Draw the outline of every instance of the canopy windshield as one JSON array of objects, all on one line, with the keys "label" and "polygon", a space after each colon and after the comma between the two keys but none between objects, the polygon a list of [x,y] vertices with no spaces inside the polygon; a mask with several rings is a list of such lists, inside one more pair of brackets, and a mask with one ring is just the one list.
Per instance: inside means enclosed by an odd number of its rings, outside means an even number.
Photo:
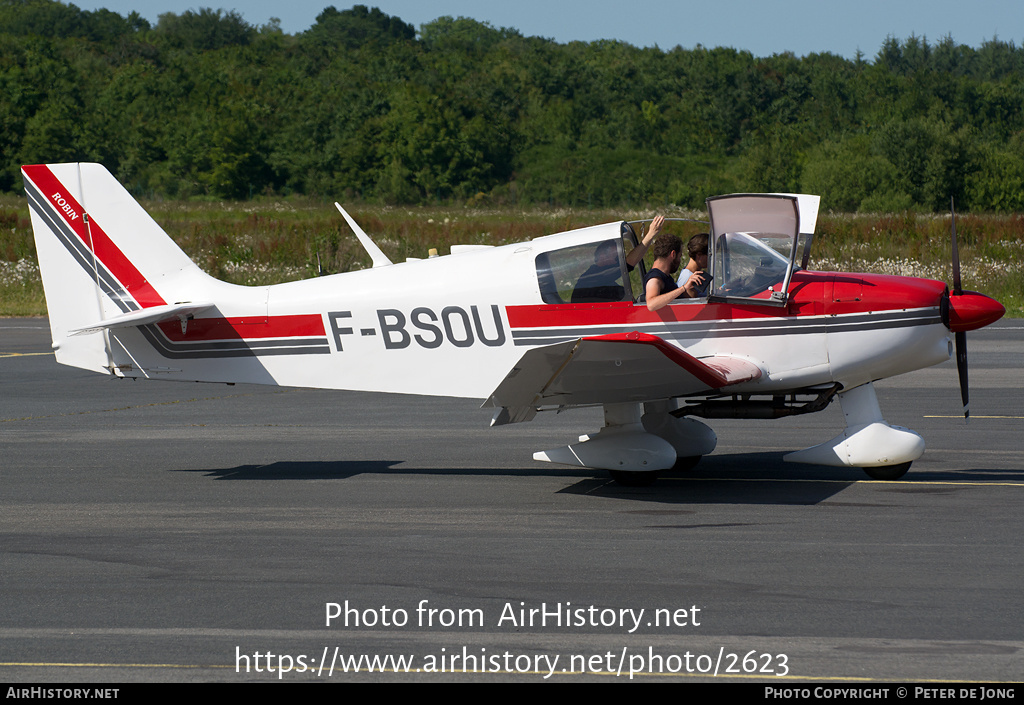
[{"label": "canopy windshield", "polygon": [[762,195],[723,196],[707,200],[711,223],[711,256],[713,276],[712,298],[736,299],[772,305],[785,305],[789,282],[793,272],[800,228],[800,209],[796,197],[785,195]]}]

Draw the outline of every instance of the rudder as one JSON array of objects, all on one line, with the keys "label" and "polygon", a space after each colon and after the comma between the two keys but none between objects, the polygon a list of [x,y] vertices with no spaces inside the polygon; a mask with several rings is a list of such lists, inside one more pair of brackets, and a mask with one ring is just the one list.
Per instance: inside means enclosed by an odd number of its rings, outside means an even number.
[{"label": "rudder", "polygon": [[22,170],[49,316],[54,348],[58,362],[95,371],[111,372],[108,335],[71,335],[73,331],[135,311],[176,302],[176,293],[189,290],[208,276],[199,269],[102,165],[87,163],[24,166]]}]

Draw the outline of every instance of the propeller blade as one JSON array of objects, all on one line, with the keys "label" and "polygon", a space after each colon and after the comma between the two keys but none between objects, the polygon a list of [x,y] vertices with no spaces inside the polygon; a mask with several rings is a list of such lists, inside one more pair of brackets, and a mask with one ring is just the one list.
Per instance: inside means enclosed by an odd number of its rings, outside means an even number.
[{"label": "propeller blade", "polygon": [[[969,424],[969,392],[966,334],[963,330],[955,332],[955,346],[957,367],[965,421]],[[950,297],[955,296],[959,297],[963,295],[962,288],[960,260],[956,229],[956,221],[954,200],[951,196],[951,229],[952,251],[953,287]],[[950,308],[954,309],[950,298]]]},{"label": "propeller blade", "polygon": [[960,295],[962,292],[960,263],[955,221],[955,212],[953,199],[951,196],[951,217],[952,239],[952,256],[953,278],[953,295]]},{"label": "propeller blade", "polygon": [[955,335],[955,341],[956,359],[965,421],[969,424],[969,400],[968,377],[967,351],[966,336],[966,332],[957,332]]}]

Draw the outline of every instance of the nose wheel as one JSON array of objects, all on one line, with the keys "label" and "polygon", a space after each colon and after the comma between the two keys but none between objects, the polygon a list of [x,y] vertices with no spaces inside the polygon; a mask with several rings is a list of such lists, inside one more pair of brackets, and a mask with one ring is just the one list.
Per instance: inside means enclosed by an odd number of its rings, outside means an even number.
[{"label": "nose wheel", "polygon": [[872,467],[866,467],[862,468],[867,475],[874,480],[885,481],[892,481],[897,480],[904,476],[908,471],[912,463],[910,462],[905,462],[896,465]]},{"label": "nose wheel", "polygon": [[924,441],[917,433],[904,428],[888,424],[882,416],[874,389],[871,382],[838,394],[847,425],[844,431],[831,440],[812,447],[784,455],[784,461],[841,467],[860,467],[872,478],[882,480],[895,480],[904,475],[913,461],[924,453]]}]

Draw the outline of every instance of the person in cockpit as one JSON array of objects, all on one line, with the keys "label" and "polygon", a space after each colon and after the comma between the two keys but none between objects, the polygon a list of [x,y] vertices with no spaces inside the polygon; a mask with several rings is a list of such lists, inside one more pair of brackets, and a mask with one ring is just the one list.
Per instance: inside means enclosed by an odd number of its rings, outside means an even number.
[{"label": "person in cockpit", "polygon": [[[681,260],[682,240],[674,234],[657,238],[653,250],[655,260],[650,271],[646,275],[644,284],[647,307],[651,311],[656,311],[678,298],[685,297],[693,298],[697,296],[696,287],[702,278],[690,275],[684,286],[678,286],[672,275],[678,270]],[[651,231],[657,235],[664,221],[663,216],[659,216],[652,221]]]},{"label": "person in cockpit", "polygon": [[[571,297],[571,303],[621,301],[625,296],[625,290],[621,282],[621,271],[619,266],[617,241],[605,241],[600,244],[595,251],[593,264],[579,277]],[[626,255],[627,270],[631,271],[640,262],[657,233],[652,224],[650,231],[644,236],[643,240]]]},{"label": "person in cockpit", "polygon": [[687,249],[689,260],[686,266],[681,271],[676,283],[681,287],[685,287],[692,276],[698,278],[689,296],[694,298],[707,295],[708,274],[707,273],[709,233],[701,233],[691,237],[687,244]]}]

